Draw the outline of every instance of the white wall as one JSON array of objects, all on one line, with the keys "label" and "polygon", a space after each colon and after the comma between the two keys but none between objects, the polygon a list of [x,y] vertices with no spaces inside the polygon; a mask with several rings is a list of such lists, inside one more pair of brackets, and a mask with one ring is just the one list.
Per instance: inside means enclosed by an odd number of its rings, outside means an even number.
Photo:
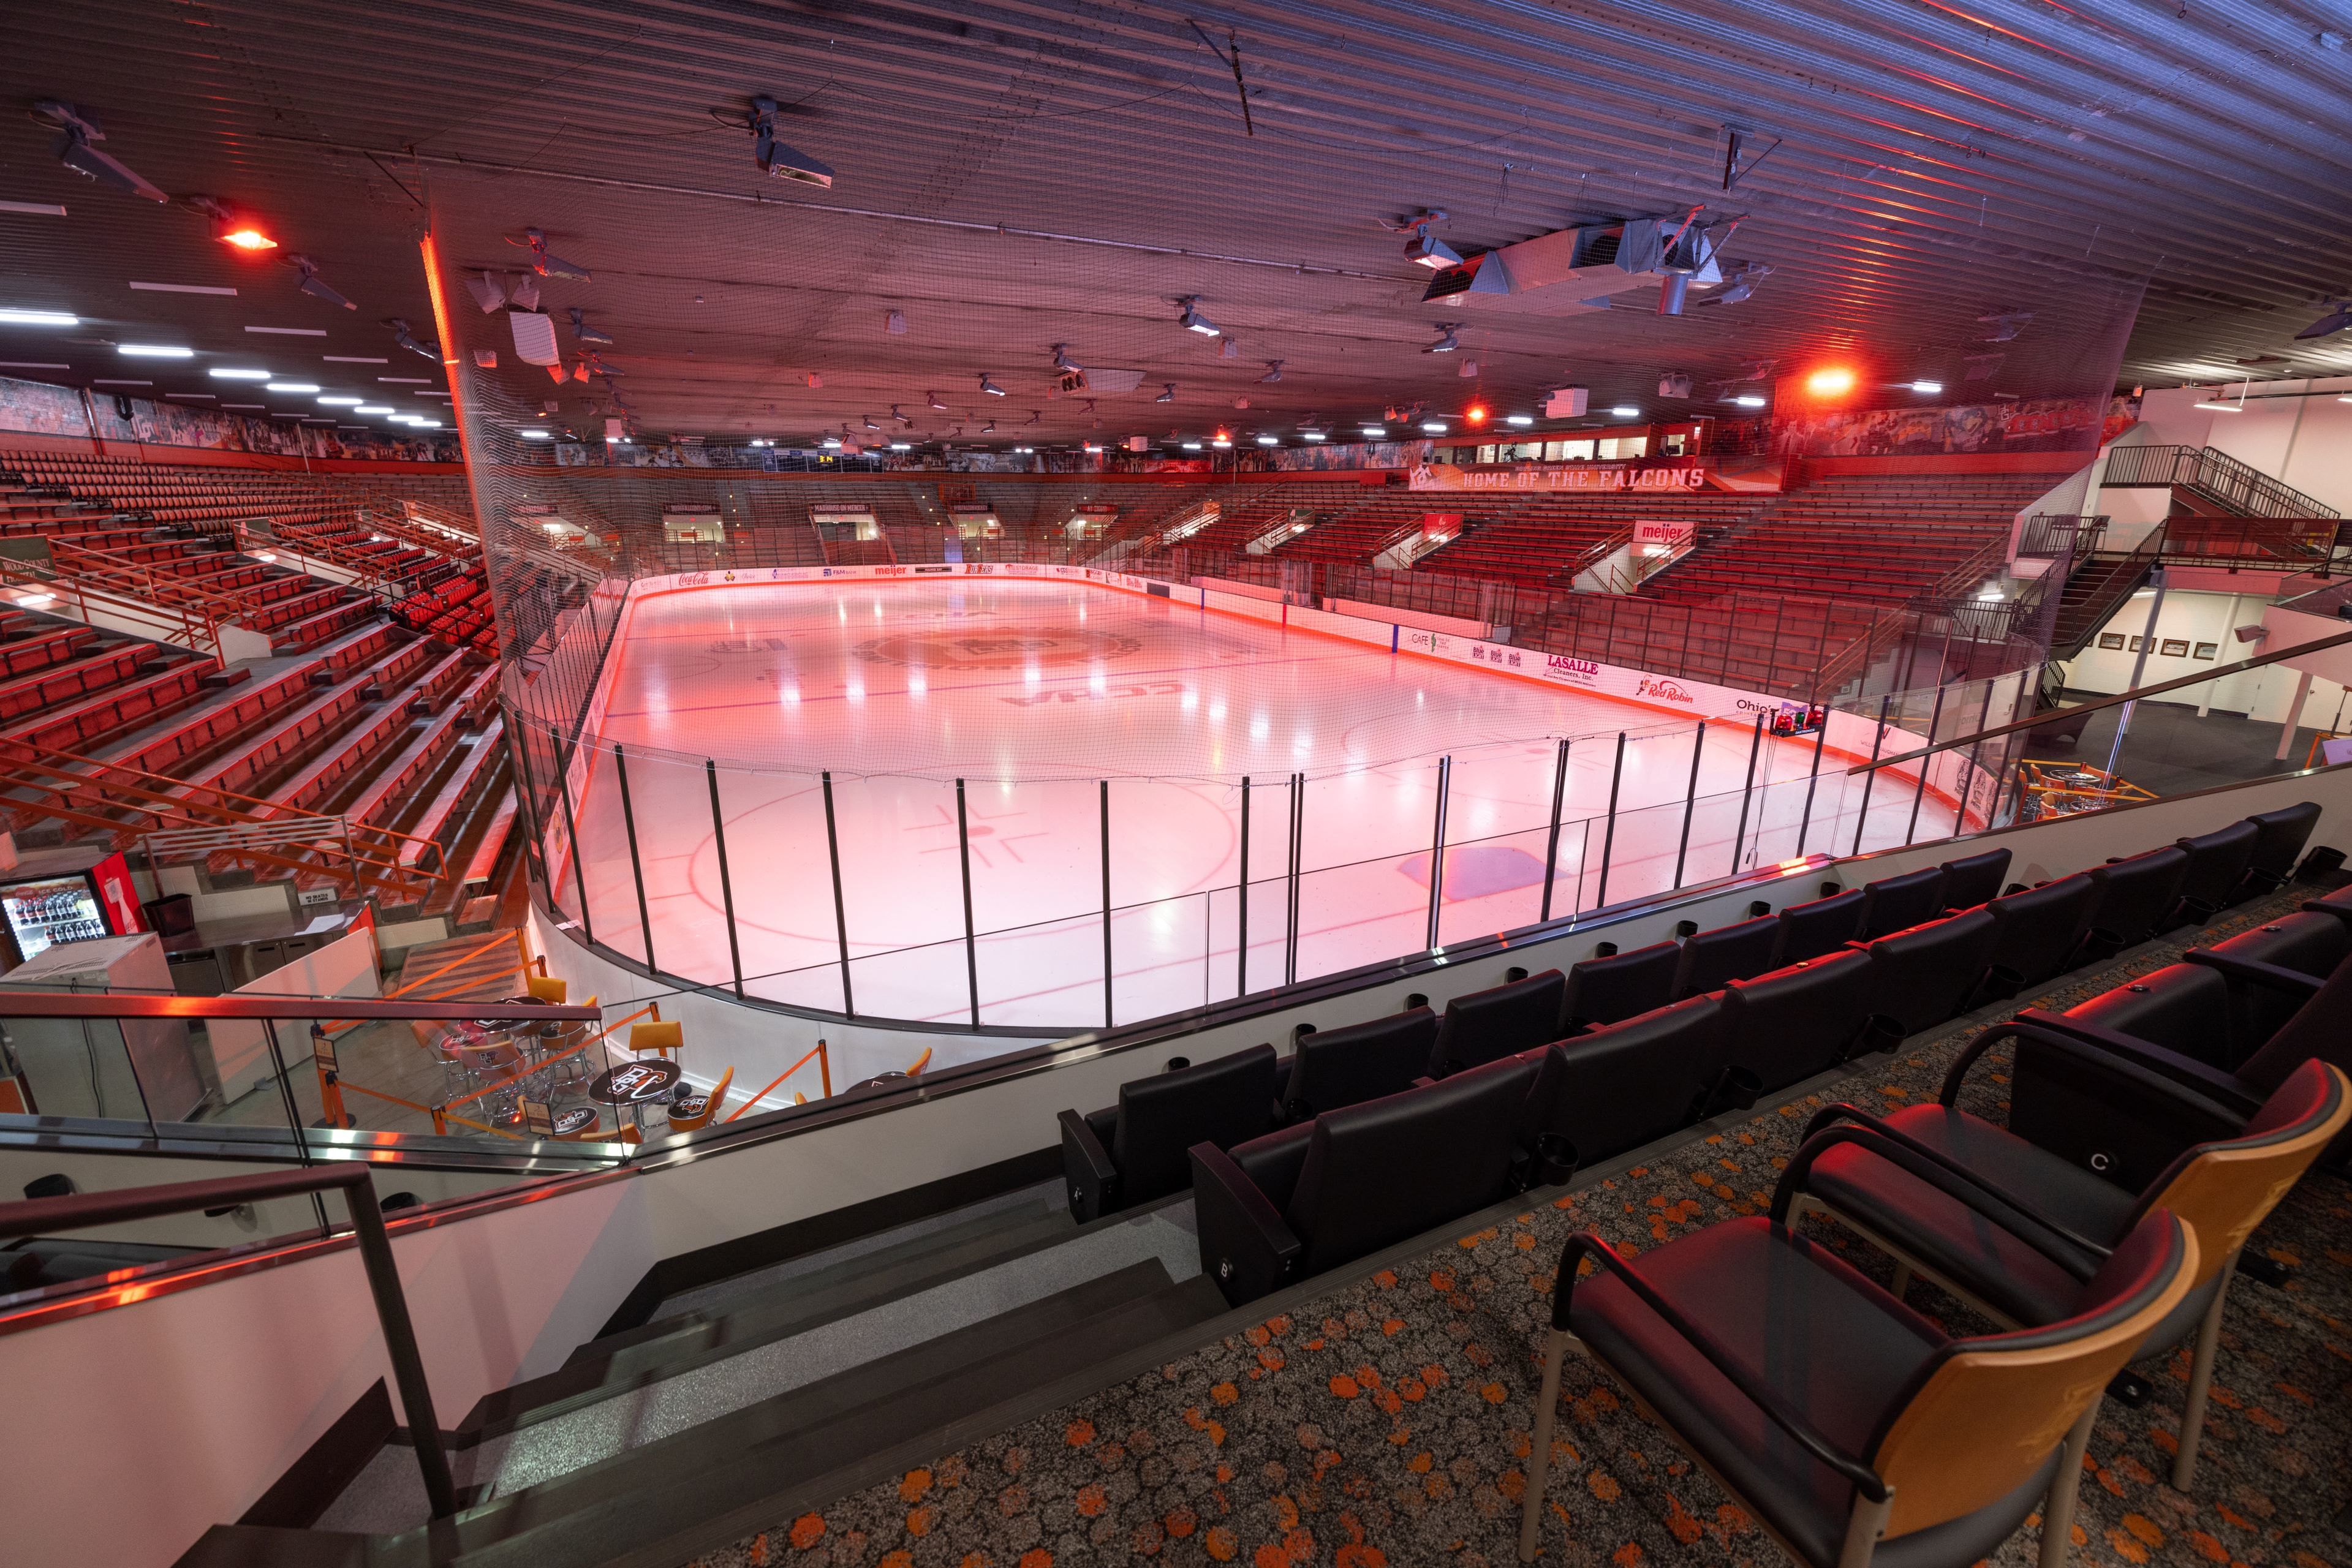
[{"label": "white wall", "polygon": [[[2242,413],[2195,409],[2198,402],[2238,402],[2239,386],[2150,390],[2143,399],[2141,418],[2155,442],[2214,447],[2343,513],[2352,514],[2352,402],[2338,401],[2352,394],[2352,376],[2306,381],[2257,382],[2249,389]],[[2102,497],[2101,508],[2113,511],[2109,500],[2117,491]],[[2299,392],[2316,393],[2306,396],[2272,395]]]},{"label": "white wall", "polygon": [[[348,1248],[0,1337],[0,1377],[19,1437],[0,1473],[0,1506],[11,1568],[72,1568],[100,1562],[130,1568],[166,1568],[213,1524],[235,1521],[378,1378],[393,1384],[357,1250]],[[646,1220],[641,1179],[626,1176],[460,1221],[397,1235],[394,1248],[439,1421],[450,1426],[485,1393],[557,1368],[572,1347],[595,1333],[660,1251]]]},{"label": "white wall", "polygon": [[[2158,650],[2148,655],[2141,684],[2153,684],[2255,657],[2270,644],[2240,643],[2231,634],[2234,627],[2263,624],[2271,601],[2267,595],[2176,590],[2167,592],[2157,627]],[[2274,664],[2189,688],[2157,700],[2197,706],[2272,723],[2284,723],[2299,672],[2284,664]],[[2130,652],[2131,639],[2143,635],[2153,591],[2142,589],[2122,606],[2100,631],[2126,637],[2123,650],[2102,650],[2095,638],[2076,659],[2063,667],[2069,688],[2105,695],[2128,689],[2137,655]],[[2329,680],[2314,679],[2303,722],[2327,727],[2346,700],[2345,688]],[[2165,656],[2159,649],[2166,638],[2189,642],[2190,657]],[[2198,643],[2216,643],[2215,656],[2210,661],[2193,657]]]}]

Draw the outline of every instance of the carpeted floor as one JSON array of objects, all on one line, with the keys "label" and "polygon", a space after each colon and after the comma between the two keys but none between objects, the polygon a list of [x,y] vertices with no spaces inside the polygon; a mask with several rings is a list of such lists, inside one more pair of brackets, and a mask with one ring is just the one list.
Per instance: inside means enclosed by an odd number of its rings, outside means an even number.
[{"label": "carpeted floor", "polygon": [[[699,1559],[695,1568],[809,1563],[898,1568],[1031,1568],[1133,1561],[1369,1568],[1511,1563],[1538,1370],[1535,1361],[1561,1241],[1586,1228],[1633,1251],[1727,1218],[1761,1211],[1811,1111],[1834,1098],[1888,1106],[1935,1097],[1946,1065],[1980,1022],[1865,1061],[1840,1083],[1355,1282],[1180,1360]],[[2199,1479],[2189,1497],[2165,1483],[2188,1362],[2183,1347],[2141,1408],[2105,1401],[2088,1454],[2074,1562],[2200,1568],[2332,1568],[2352,1562],[2352,1542],[2330,1524],[2352,1497],[2352,1191],[2337,1177],[2315,1174],[2289,1197],[2252,1245],[2298,1270],[2284,1291],[2240,1277],[2232,1289]],[[1781,1562],[1770,1542],[1591,1364],[1570,1356],[1541,1561],[1580,1568]],[[2032,999],[2063,1007],[2171,959],[2171,949],[2135,956]],[[2005,1065],[1999,1049],[1973,1072],[1965,1108],[1999,1118]],[[2248,908],[2201,936],[2208,942],[2295,905],[2301,892]],[[1993,1560],[2002,1568],[2033,1563],[2039,1516]],[[1963,1309],[1920,1286],[1913,1303],[1967,1329]],[[1846,1254],[1882,1280],[1887,1270],[1857,1242]]]}]

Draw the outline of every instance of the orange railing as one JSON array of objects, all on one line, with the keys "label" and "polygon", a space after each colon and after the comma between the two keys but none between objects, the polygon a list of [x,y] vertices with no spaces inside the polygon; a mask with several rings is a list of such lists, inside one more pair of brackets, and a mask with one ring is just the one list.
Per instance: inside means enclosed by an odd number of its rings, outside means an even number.
[{"label": "orange railing", "polygon": [[[264,821],[276,809],[271,801],[16,739],[0,739],[0,758],[5,759],[14,787],[40,800],[16,799],[13,810],[71,822],[108,835],[116,847],[126,848],[148,831]],[[236,863],[306,875],[352,879],[356,888],[404,903],[428,896],[446,878],[442,846],[392,829],[353,822],[349,825],[350,854],[336,847],[278,846],[274,852],[247,847],[218,853]],[[402,851],[414,844],[420,862],[428,850],[438,870],[427,873],[402,862]]]},{"label": "orange railing", "polygon": [[230,619],[189,603],[159,601],[121,593],[78,575],[44,571],[26,562],[0,558],[0,606],[11,602],[103,627],[120,626],[142,635],[224,658],[219,628]]}]

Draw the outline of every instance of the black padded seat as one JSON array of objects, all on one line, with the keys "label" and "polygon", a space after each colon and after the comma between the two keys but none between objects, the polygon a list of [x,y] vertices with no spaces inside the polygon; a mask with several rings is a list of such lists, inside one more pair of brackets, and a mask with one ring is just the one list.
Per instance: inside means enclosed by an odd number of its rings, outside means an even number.
[{"label": "black padded seat", "polygon": [[1864,894],[1861,889],[1853,889],[1810,902],[1785,906],[1778,915],[1782,933],[1777,960],[1783,967],[1837,952],[1858,935]]},{"label": "black padded seat", "polygon": [[[2035,1351],[2154,1311],[2174,1291],[2185,1250],[2178,1225],[2150,1223],[2148,1241],[2120,1249],[2101,1278],[2095,1311],[2058,1328],[1954,1340],[1821,1246],[1751,1216],[1686,1233],[1633,1260],[1642,1279],[1841,1451],[1870,1462],[1898,1412],[1948,1359],[1976,1352]],[[1610,1270],[1568,1286],[1568,1328],[1811,1568],[1838,1568],[1853,1511],[1855,1486],[1792,1439]],[[1879,1540],[1866,1560],[1875,1568],[1953,1568],[1991,1555],[2042,1503],[2059,1470],[2068,1417],[2048,1435],[2049,1457],[2020,1465],[2024,1479],[2004,1494],[1954,1518]]]},{"label": "black padded seat", "polygon": [[1678,1000],[1722,988],[1729,980],[1750,978],[1778,967],[1782,923],[1777,916],[1768,915],[1696,934],[1683,941],[1672,987],[1672,999]]},{"label": "black padded seat", "polygon": [[2282,888],[2286,883],[2322,812],[2317,802],[2305,801],[2245,819],[2257,826],[2259,834],[2243,884],[2242,897],[2250,897]]},{"label": "black padded seat", "polygon": [[2179,845],[2168,845],[2093,868],[2084,873],[2097,885],[2098,894],[2089,922],[2089,953],[2101,958],[2150,939],[2173,908],[2189,857]]},{"label": "black padded seat", "polygon": [[1297,1121],[1407,1089],[1425,1071],[1438,1032],[1437,1016],[1424,1006],[1365,1023],[1299,1036],[1281,1102],[1286,1117]]},{"label": "black padded seat", "polygon": [[1206,1143],[1191,1150],[1199,1243],[1203,1270],[1234,1305],[1412,1237],[1496,1201],[1509,1191],[1512,1142],[1538,1064],[1516,1058],[1457,1073],[1445,1081],[1339,1110],[1223,1152]]},{"label": "black padded seat", "polygon": [[1519,1143],[1529,1151],[1545,1134],[1564,1138],[1583,1166],[1666,1135],[1689,1124],[1717,1074],[1723,1022],[1722,997],[1711,994],[1695,997],[1549,1046],[1541,1055],[1541,1069],[1528,1097]]},{"label": "black padded seat", "polygon": [[[1805,1176],[1804,1190],[1875,1234],[1903,1239],[1906,1249],[1943,1277],[1967,1281],[1983,1301],[2017,1322],[2048,1322],[2069,1315],[2082,1290],[2082,1281],[2050,1255],[2063,1244],[2044,1237],[2049,1250],[1971,1212],[1948,1226],[1927,1223],[1927,1218],[1961,1207],[1918,1177],[1853,1144],[1821,1153]],[[1993,1124],[1938,1103],[1897,1108],[1884,1115],[1885,1124],[1980,1176],[2000,1190],[2026,1199],[2036,1211],[2102,1246],[2111,1246],[2137,1217],[2138,1196]]]},{"label": "black padded seat", "polygon": [[1568,1038],[1587,1027],[1618,1022],[1665,1005],[1672,998],[1675,977],[1682,956],[1679,945],[1670,940],[1626,952],[1577,962],[1567,972],[1562,1009],[1553,1038]]},{"label": "black padded seat", "polygon": [[1848,948],[1829,956],[1800,962],[1750,980],[1730,982],[1725,989],[1723,1065],[1752,1074],[1764,1092],[1778,1091],[1846,1059],[1869,1014],[1873,990],[1871,961],[1863,951]]},{"label": "black padded seat", "polygon": [[1188,1149],[1203,1142],[1224,1149],[1264,1134],[1273,1124],[1276,1059],[1271,1045],[1262,1045],[1184,1069],[1136,1079],[1120,1085],[1118,1105],[1084,1116],[1073,1110],[1060,1113],[1064,1166],[1071,1213],[1080,1223],[1181,1191],[1192,1177]]},{"label": "black padded seat", "polygon": [[2000,995],[2014,995],[2027,988],[2042,984],[2068,969],[2080,947],[2099,893],[2098,884],[2084,875],[2077,874],[1997,898],[1984,906],[1996,921],[1997,934],[1987,962]]},{"label": "black padded seat", "polygon": [[2005,847],[1943,862],[1940,868],[1946,875],[1942,894],[1945,908],[1957,911],[1978,907],[2000,895],[2011,862],[2011,852]]},{"label": "black padded seat", "polygon": [[1892,1033],[1904,1038],[1949,1020],[1966,1008],[1985,976],[1998,932],[1996,917],[1980,907],[1856,945],[1869,956],[1872,971],[1871,1015],[1892,1025]]},{"label": "black padded seat", "polygon": [[2306,901],[2301,907],[2305,912],[2323,914],[2348,922],[2352,922],[2352,884],[2347,884],[2314,900]]},{"label": "black padded seat", "polygon": [[2167,929],[2208,924],[2219,912],[2241,900],[2245,877],[2260,836],[2260,829],[2249,819],[2204,834],[2179,839],[2178,844],[2189,856],[2179,892],[2179,903],[2168,917]]},{"label": "black padded seat", "polygon": [[1946,907],[1943,870],[1940,865],[1873,882],[1863,888],[1864,901],[1856,940],[1868,941],[1935,919]]},{"label": "black padded seat", "polygon": [[[2242,961],[2270,966],[2322,981],[2352,952],[2352,925],[2324,914],[2302,912],[2289,915],[2211,946],[2207,961]],[[2309,999],[2297,989],[2251,983],[2232,984],[2231,1040],[2245,1043],[2246,1054],[2268,1041]]]},{"label": "black padded seat", "polygon": [[1454,998],[1446,1005],[1428,1062],[1429,1076],[1439,1078],[1535,1049],[1559,1037],[1558,1024],[1566,980],[1556,968],[1503,985]]}]

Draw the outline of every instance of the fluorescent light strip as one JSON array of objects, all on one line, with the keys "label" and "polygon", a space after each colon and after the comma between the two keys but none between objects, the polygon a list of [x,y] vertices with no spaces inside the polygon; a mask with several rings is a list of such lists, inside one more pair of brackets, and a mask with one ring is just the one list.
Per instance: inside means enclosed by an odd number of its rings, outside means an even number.
[{"label": "fluorescent light strip", "polygon": [[320,404],[328,406],[356,407],[364,401],[361,398],[346,396],[322,395],[318,400]]},{"label": "fluorescent light strip", "polygon": [[63,204],[11,201],[0,201],[0,213],[26,215],[45,215],[68,216],[68,210]]},{"label": "fluorescent light strip", "polygon": [[357,406],[355,412],[362,413],[383,415],[395,412],[388,405],[374,405],[362,403]]},{"label": "fluorescent light strip", "polygon": [[416,392],[412,395],[440,398],[449,398],[452,394],[446,391],[428,390]]},{"label": "fluorescent light strip", "polygon": [[292,329],[248,325],[244,329],[247,333],[276,335],[322,337],[328,335],[324,329]]},{"label": "fluorescent light strip", "polygon": [[210,369],[207,372],[212,378],[233,381],[257,381],[266,382],[273,378],[274,372],[254,368],[222,367]]},{"label": "fluorescent light strip", "polygon": [[215,394],[173,392],[166,394],[167,399],[182,401],[215,401]]},{"label": "fluorescent light strip", "polygon": [[94,379],[92,384],[101,386],[142,387],[152,386],[153,382],[145,380]]},{"label": "fluorescent light strip", "polygon": [[316,393],[321,389],[315,383],[271,381],[266,384],[265,391],[282,393]]},{"label": "fluorescent light strip", "polygon": [[322,359],[325,362],[375,364],[389,363],[388,358],[383,357],[324,355]]},{"label": "fluorescent light strip", "polygon": [[194,350],[184,346],[127,343],[118,345],[118,353],[126,357],[179,359],[192,359]]},{"label": "fluorescent light strip", "polygon": [[43,370],[67,371],[71,369],[70,364],[51,362],[13,361],[0,361],[0,369]]},{"label": "fluorescent light strip", "polygon": [[378,376],[379,382],[404,384],[429,384],[429,378],[419,378],[389,376]]},{"label": "fluorescent light strip", "polygon": [[24,308],[0,308],[0,324],[36,326],[71,327],[79,325],[79,318],[70,313]]},{"label": "fluorescent light strip", "polygon": [[226,410],[261,412],[266,410],[266,405],[259,404],[225,403],[221,407]]},{"label": "fluorescent light strip", "polygon": [[131,289],[142,291],[223,296],[236,296],[239,292],[235,287],[186,285],[131,280],[128,285]]}]

